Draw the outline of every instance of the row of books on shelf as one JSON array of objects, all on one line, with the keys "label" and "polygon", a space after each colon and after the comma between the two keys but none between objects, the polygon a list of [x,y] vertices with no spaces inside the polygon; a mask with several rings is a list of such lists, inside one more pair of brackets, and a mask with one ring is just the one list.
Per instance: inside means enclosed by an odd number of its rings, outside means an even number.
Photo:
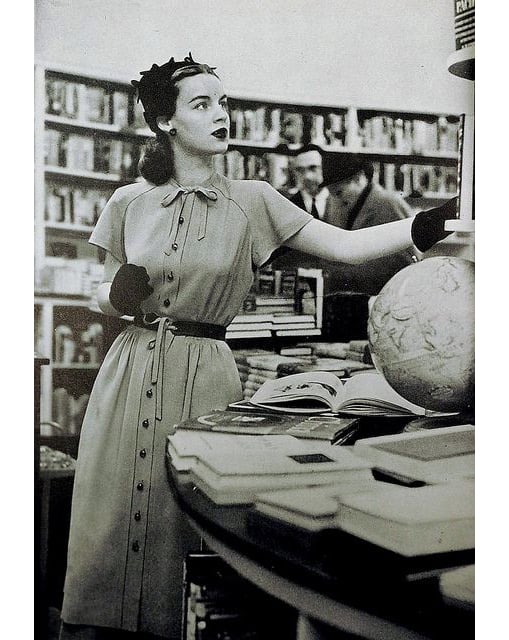
[{"label": "row of books on shelf", "polygon": [[[406,195],[418,193],[455,194],[457,189],[457,172],[456,167],[373,161],[374,172],[373,181],[383,186],[390,191],[397,191]],[[275,153],[252,154],[233,149],[222,155],[214,157],[215,171],[232,179],[250,179],[268,181],[278,190],[287,191],[296,188],[297,180],[293,170],[292,158],[283,154]]]},{"label": "row of books on shelf", "polygon": [[457,167],[452,167],[432,165],[384,163],[373,162],[373,182],[379,184],[389,191],[399,192],[405,196],[416,194],[454,195],[457,191],[458,185]]},{"label": "row of books on shelf", "polygon": [[79,434],[89,399],[89,394],[85,393],[76,397],[63,387],[54,388],[52,402],[52,418],[58,431],[58,435],[75,435]]},{"label": "row of books on shelf", "polygon": [[431,120],[426,119],[385,115],[368,116],[353,108],[323,113],[301,113],[285,110],[278,107],[260,106],[256,108],[232,108],[230,114],[231,118],[230,133],[232,141],[247,141],[255,145],[259,143],[272,146],[279,144],[299,145],[310,142],[328,150],[346,150],[356,151],[363,149],[388,150],[404,154],[423,154],[432,152],[440,154],[455,154],[458,148],[458,119],[441,115]]},{"label": "row of books on shelf", "polygon": [[230,111],[230,135],[232,140],[247,141],[253,144],[260,143],[266,145],[275,146],[280,143],[294,145],[308,142],[332,149],[344,148],[347,143],[347,114],[343,111],[329,111],[325,113],[300,113],[283,109],[279,107],[260,106],[255,108],[249,108],[233,107]]},{"label": "row of books on shelf", "polygon": [[45,81],[45,110],[46,114],[85,122],[116,125],[120,128],[126,128],[135,124],[133,120],[134,114],[138,111],[138,118],[140,126],[145,126],[141,110],[136,110],[131,92],[110,88],[93,83],[78,82],[49,77]]},{"label": "row of books on shelf", "polygon": [[[469,550],[474,548],[474,526],[475,426],[468,423],[433,429],[356,439],[351,446],[333,446],[318,428],[313,437],[313,424],[327,423],[327,416],[305,418],[292,415],[279,418],[262,413],[257,414],[218,411],[179,424],[166,440],[170,473],[177,482],[192,485],[211,501],[220,505],[251,505],[250,520],[258,528],[269,522],[289,535],[301,536],[309,547],[312,533],[326,531],[340,536],[346,533],[407,558]],[[351,418],[329,417],[329,426],[334,422],[338,432],[350,433],[356,421]]]},{"label": "row of books on shelf", "polygon": [[121,140],[99,135],[89,136],[71,133],[67,133],[54,129],[46,129],[44,133],[44,162],[47,167],[62,167],[70,170],[112,174],[119,177],[129,178],[135,178],[139,149],[139,145],[129,141]]},{"label": "row of books on shelf", "polygon": [[384,115],[378,115],[362,119],[358,132],[359,147],[392,150],[398,153],[411,154],[422,154],[432,152],[451,154],[456,153],[458,148],[458,120],[452,121],[445,116],[440,116],[435,120],[430,122],[419,119],[409,119]]},{"label": "row of books on shelf", "polygon": [[72,225],[81,225],[93,227],[97,221],[111,194],[111,190],[92,188],[70,185],[65,185],[48,182],[45,194],[44,220],[50,223],[62,223]]},{"label": "row of books on shelf", "polygon": [[88,323],[87,329],[83,330],[72,329],[68,324],[58,324],[54,330],[54,363],[59,364],[72,364],[77,363],[95,365],[99,365],[102,361],[105,354],[105,350],[103,328],[99,322]]},{"label": "row of books on shelf", "polygon": [[46,264],[41,268],[36,270],[35,285],[36,292],[41,293],[63,294],[68,295],[76,295],[86,297],[92,297],[102,280],[103,274],[103,265],[86,259],[70,259],[58,258],[58,264]]}]

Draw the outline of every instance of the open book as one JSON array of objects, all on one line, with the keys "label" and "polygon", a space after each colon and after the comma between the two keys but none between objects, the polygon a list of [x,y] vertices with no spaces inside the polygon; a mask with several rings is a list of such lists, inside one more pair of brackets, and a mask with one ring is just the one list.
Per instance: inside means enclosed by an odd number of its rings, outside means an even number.
[{"label": "open book", "polygon": [[332,373],[324,371],[313,371],[290,375],[280,378],[266,381],[249,400],[250,406],[290,413],[319,413],[324,412],[343,413],[362,416],[401,416],[426,415],[425,409],[408,401],[393,390],[381,374],[372,372],[360,373],[344,381]]}]

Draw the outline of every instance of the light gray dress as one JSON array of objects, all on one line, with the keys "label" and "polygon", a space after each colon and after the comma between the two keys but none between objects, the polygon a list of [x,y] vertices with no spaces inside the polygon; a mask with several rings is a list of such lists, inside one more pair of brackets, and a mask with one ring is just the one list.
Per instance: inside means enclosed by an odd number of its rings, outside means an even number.
[{"label": "light gray dress", "polygon": [[[169,331],[153,331],[131,325],[115,339],[96,378],[81,433],[73,497],[70,536],[62,618],[66,623],[93,625],[144,631],[179,640],[182,592],[182,564],[186,551],[198,549],[198,541],[173,499],[165,466],[165,438],[176,423],[242,398],[241,385],[232,353],[224,341],[174,335]],[[313,218],[294,205],[263,181],[233,181],[216,174],[195,190],[188,191],[171,181],[158,187],[143,181],[118,189],[107,204],[89,241],[108,251],[119,260],[145,266],[155,291],[143,304],[143,310],[176,320],[190,320],[227,326],[240,309],[252,283],[254,267],[264,264],[275,250]]]}]

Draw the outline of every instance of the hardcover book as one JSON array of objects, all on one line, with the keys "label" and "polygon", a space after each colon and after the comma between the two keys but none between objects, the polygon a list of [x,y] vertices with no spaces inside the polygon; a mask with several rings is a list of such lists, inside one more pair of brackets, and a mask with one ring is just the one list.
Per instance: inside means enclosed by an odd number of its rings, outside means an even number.
[{"label": "hardcover book", "polygon": [[329,371],[309,371],[266,381],[250,399],[251,403],[261,408],[269,408],[275,411],[294,413],[305,413],[310,414],[323,412],[344,413],[362,416],[402,416],[425,415],[425,410],[403,398],[392,389],[381,374],[372,372],[360,373],[344,382]]},{"label": "hardcover book", "polygon": [[239,452],[249,456],[253,451],[260,452],[288,451],[303,452],[308,451],[310,444],[288,435],[245,435],[183,429],[179,429],[174,434],[167,436],[167,452],[168,460],[174,470],[179,473],[188,473],[198,458],[214,452],[226,453]]},{"label": "hardcover book", "polygon": [[297,488],[286,491],[273,491],[257,495],[255,506],[257,511],[265,515],[309,531],[328,529],[340,529],[379,546],[405,556],[415,556],[464,550],[474,548],[474,484],[472,480],[464,480],[438,485],[429,485],[413,488],[374,481],[351,488],[336,486],[308,488]]},{"label": "hardcover book", "polygon": [[373,467],[389,472],[431,483],[441,483],[459,477],[473,478],[475,474],[475,427],[471,424],[454,426],[441,427],[424,431],[408,432],[399,434],[360,439],[354,444],[354,453],[370,461]]},{"label": "hardcover book", "polygon": [[265,412],[256,409],[244,410],[245,405],[253,407],[245,400],[233,403],[229,409],[223,411],[217,410],[211,413],[187,420],[176,426],[176,431],[185,430],[193,430],[246,435],[284,435],[307,439],[322,440],[335,444],[346,436],[350,436],[358,428],[359,420],[355,418],[342,418],[331,415],[323,415],[307,416]]},{"label": "hardcover book", "polygon": [[309,441],[305,451],[296,452],[294,448],[272,452],[255,450],[248,455],[240,451],[204,454],[198,459],[190,471],[191,479],[199,489],[217,504],[248,504],[254,502],[256,494],[267,490],[304,486],[311,486],[335,483],[358,483],[371,477],[370,465],[343,447],[333,447],[328,444]]}]

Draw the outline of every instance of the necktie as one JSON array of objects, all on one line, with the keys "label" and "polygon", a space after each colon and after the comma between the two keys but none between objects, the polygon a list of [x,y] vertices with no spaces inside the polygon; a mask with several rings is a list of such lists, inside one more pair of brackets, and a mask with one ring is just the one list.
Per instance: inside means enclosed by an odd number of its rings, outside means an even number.
[{"label": "necktie", "polygon": [[319,219],[319,215],[315,202],[315,198],[312,198],[312,204],[311,208],[310,213],[314,218]]}]

